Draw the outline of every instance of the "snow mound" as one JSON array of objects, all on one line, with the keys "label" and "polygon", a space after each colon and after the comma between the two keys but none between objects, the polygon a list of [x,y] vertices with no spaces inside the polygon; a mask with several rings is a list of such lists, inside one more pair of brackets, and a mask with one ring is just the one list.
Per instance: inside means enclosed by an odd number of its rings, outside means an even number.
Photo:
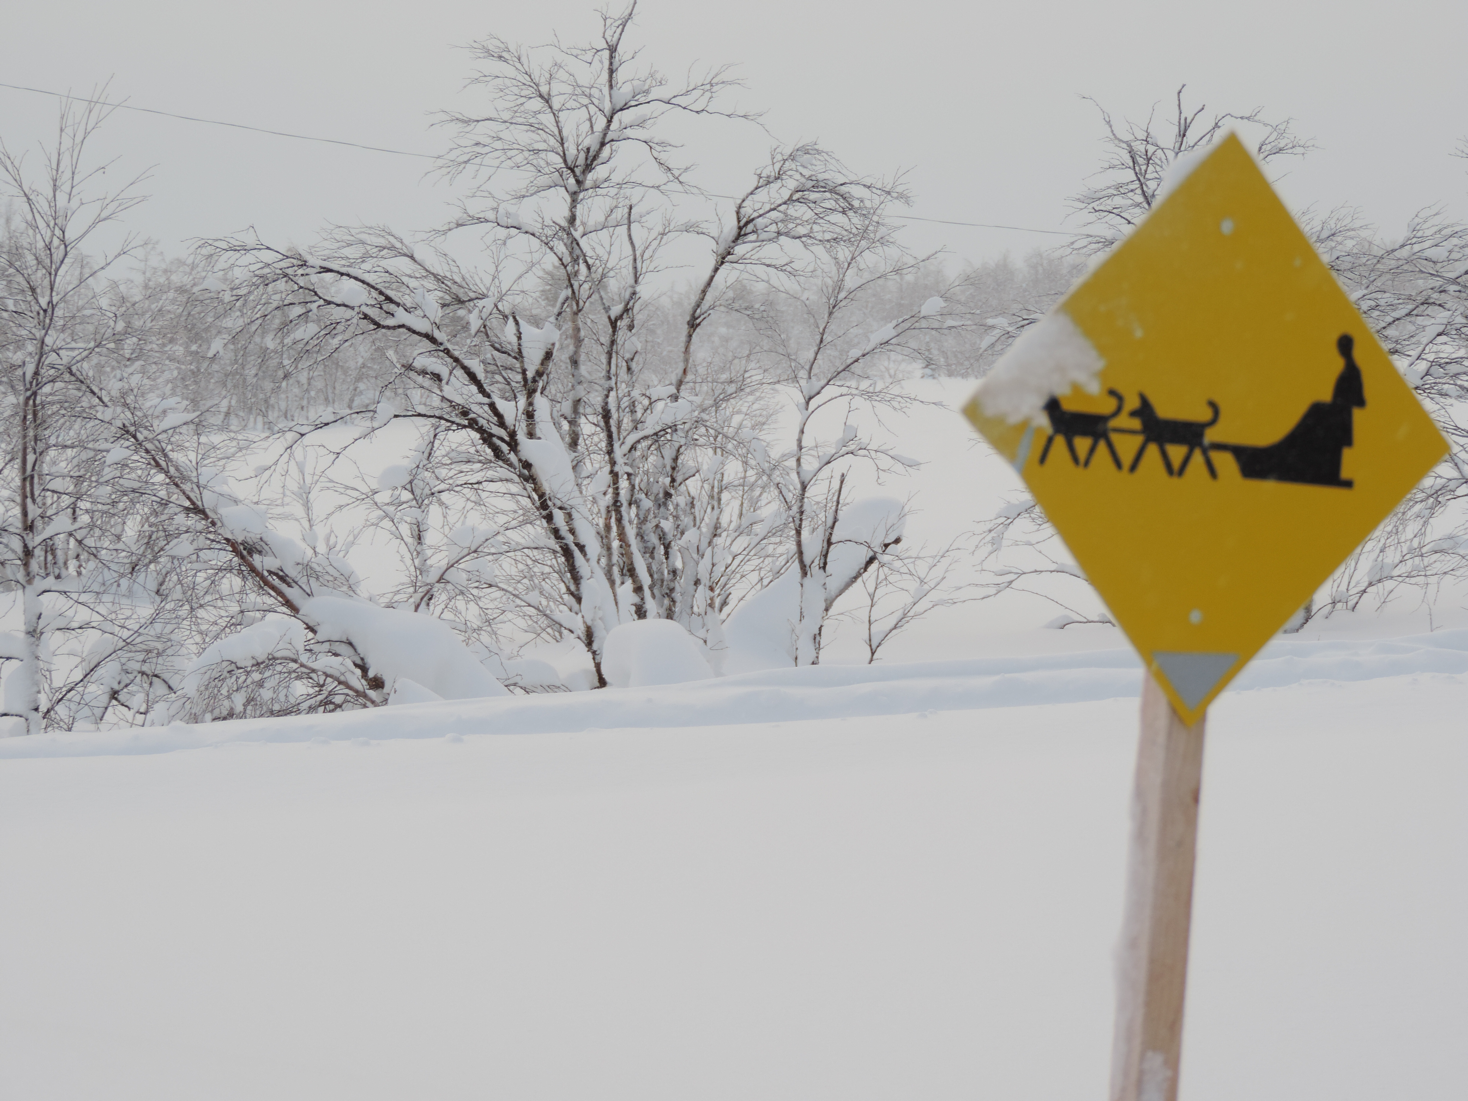
[{"label": "snow mound", "polygon": [[196,691],[205,674],[216,665],[227,663],[245,667],[265,662],[273,657],[299,654],[305,647],[305,630],[299,622],[287,616],[271,615],[256,623],[210,644],[185,671],[184,686],[186,692],[191,695]]},{"label": "snow mound", "polygon": [[441,699],[457,700],[510,694],[475,658],[446,623],[432,617],[403,610],[396,610],[336,597],[316,597],[303,603],[300,615],[314,625],[320,640],[348,642],[365,658],[373,671],[391,685],[403,678],[416,683],[403,691],[426,690]]},{"label": "snow mound", "polygon": [[869,497],[848,504],[842,510],[837,522],[826,566],[826,585],[829,598],[833,598],[846,590],[860,576],[872,554],[901,537],[905,527],[904,502],[892,497]]},{"label": "snow mound", "polygon": [[701,643],[679,624],[670,620],[644,620],[619,625],[608,634],[604,646],[602,670],[609,683],[616,687],[644,687],[710,679],[714,676]]},{"label": "snow mound", "polygon": [[553,664],[538,658],[523,656],[517,659],[502,661],[506,679],[512,680],[521,686],[532,688],[566,688],[565,679]]},{"label": "snow mound", "polygon": [[799,616],[800,588],[798,575],[793,566],[769,585],[744,600],[723,627],[727,649],[721,671],[729,675],[793,666],[795,659],[795,634]]},{"label": "snow mound", "polygon": [[389,706],[395,706],[425,703],[441,702],[443,698],[410,678],[401,676],[396,679],[387,701]]},{"label": "snow mound", "polygon": [[[763,589],[744,600],[724,625],[726,648],[720,672],[729,675],[793,666],[796,659],[796,635],[800,620],[801,590],[798,572],[792,567]],[[811,599],[832,603],[860,577],[872,555],[903,535],[905,520],[904,502],[892,497],[870,497],[845,505],[836,526],[821,586],[809,594]]]},{"label": "snow mound", "polygon": [[1090,341],[1061,308],[1057,307],[1020,335],[979,387],[976,395],[985,414],[1014,424],[1026,421],[1043,423],[1043,406],[1050,397],[1063,395],[1075,385],[1089,393],[1099,392],[1099,375],[1105,363]]}]

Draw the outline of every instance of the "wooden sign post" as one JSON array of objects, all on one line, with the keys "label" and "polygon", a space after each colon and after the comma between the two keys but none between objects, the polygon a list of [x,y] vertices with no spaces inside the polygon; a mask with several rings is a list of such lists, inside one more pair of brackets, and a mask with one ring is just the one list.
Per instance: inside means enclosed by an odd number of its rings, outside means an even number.
[{"label": "wooden sign post", "polygon": [[1022,334],[985,378],[963,412],[1019,474],[1147,668],[1134,799],[1129,878],[1120,959],[1111,1101],[1174,1101],[1177,1093],[1205,715],[1209,704],[1448,450],[1446,441],[1239,139],[1231,134],[1216,145],[1112,252],[1046,316]]},{"label": "wooden sign post", "polygon": [[1127,891],[1118,962],[1118,984],[1110,1101],[1175,1101],[1178,1082],[1204,736],[1206,716],[1190,726],[1180,719],[1155,679],[1148,674],[1144,683],[1132,813]]}]

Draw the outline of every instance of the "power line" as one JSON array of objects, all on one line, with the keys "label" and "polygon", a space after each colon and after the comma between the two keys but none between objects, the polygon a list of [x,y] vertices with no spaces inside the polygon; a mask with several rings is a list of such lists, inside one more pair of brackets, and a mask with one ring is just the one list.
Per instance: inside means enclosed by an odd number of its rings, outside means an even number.
[{"label": "power line", "polygon": [[[199,123],[245,130],[269,135],[336,145],[420,159],[438,160],[438,156],[336,139],[286,132],[239,123],[198,117],[111,101],[100,100],[25,86],[0,82],[0,87],[46,95],[52,97]],[[996,229],[1072,237],[1074,235],[1065,231],[922,217],[909,215],[890,215],[895,219],[966,227]]]},{"label": "power line", "polygon": [[246,130],[276,136],[332,144],[397,155],[433,160],[439,159],[435,155],[418,153],[363,144],[349,141],[285,132],[228,121],[203,118],[116,102],[93,99],[29,87],[0,82],[0,87],[30,92],[118,109],[123,109],[200,123]]},{"label": "power line", "polygon": [[994,224],[978,223],[903,215],[888,215],[896,219],[950,225],[1020,231],[1025,232],[1058,235],[1070,237],[1075,235],[1066,231],[1040,229],[1036,228]]}]

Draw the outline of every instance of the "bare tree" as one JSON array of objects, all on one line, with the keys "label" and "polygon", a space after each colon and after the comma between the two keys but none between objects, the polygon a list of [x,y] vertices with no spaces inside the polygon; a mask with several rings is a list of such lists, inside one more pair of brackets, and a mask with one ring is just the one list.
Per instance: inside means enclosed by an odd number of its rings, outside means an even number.
[{"label": "bare tree", "polygon": [[1081,255],[1094,255],[1108,250],[1139,224],[1163,192],[1169,170],[1180,161],[1211,146],[1232,124],[1260,131],[1256,147],[1259,162],[1267,164],[1284,157],[1303,156],[1314,144],[1293,134],[1290,120],[1268,122],[1261,107],[1246,113],[1209,113],[1205,104],[1191,107],[1184,103],[1185,84],[1176,91],[1171,117],[1159,123],[1156,104],[1144,122],[1118,121],[1090,97],[1085,97],[1098,108],[1104,128],[1102,166],[1087,179],[1094,182],[1071,198],[1071,206],[1085,228],[1071,241],[1070,250]]},{"label": "bare tree", "polygon": [[1035,250],[1018,263],[1007,255],[969,268],[944,294],[961,321],[937,339],[937,357],[942,364],[942,373],[952,377],[983,377],[1021,333],[1037,321],[1062,298],[1086,268],[1081,258],[1061,250]]},{"label": "bare tree", "polygon": [[[885,288],[915,271],[921,263],[899,249],[878,206],[855,232],[825,244],[811,277],[784,285],[789,310],[756,315],[771,365],[770,376],[790,400],[794,424],[791,442],[763,464],[789,535],[790,574],[798,580],[798,613],[793,620],[795,665],[819,662],[823,628],[837,600],[902,539],[906,511],[897,500],[854,501],[847,485],[852,462],[869,463],[881,473],[911,465],[911,460],[874,440],[871,422],[885,411],[904,408],[916,400],[884,366],[892,357],[918,357],[921,334],[942,326],[946,303],[938,296],[897,317],[886,312]],[[902,193],[891,188],[885,202],[901,201]]]},{"label": "bare tree", "polygon": [[57,633],[73,625],[68,607],[101,582],[106,556],[96,544],[97,492],[103,460],[91,445],[79,382],[98,369],[127,337],[125,321],[107,300],[107,285],[117,268],[137,250],[137,241],[128,237],[107,248],[105,234],[142,198],[135,193],[138,179],[116,186],[90,157],[89,144],[108,112],[97,104],[64,100],[53,141],[27,154],[0,144],[0,190],[9,206],[0,241],[0,362],[4,449],[0,464],[7,499],[0,515],[1,588],[19,600],[21,625],[0,647],[0,667],[7,666],[1,715],[20,720],[29,734],[41,730],[60,690],[55,668]]},{"label": "bare tree", "polygon": [[960,543],[955,541],[936,553],[921,552],[895,555],[883,550],[860,579],[861,599],[857,607],[842,615],[857,622],[868,663],[873,663],[884,646],[919,620],[941,608],[953,607],[980,598],[973,585],[957,581]]},{"label": "bare tree", "polygon": [[[367,340],[393,363],[375,412],[358,408],[348,419],[410,419],[432,429],[434,464],[463,472],[452,484],[466,487],[496,533],[495,580],[482,580],[475,600],[493,599],[529,632],[572,633],[599,668],[602,640],[619,622],[671,617],[717,648],[722,614],[743,582],[766,575],[787,527],[767,524],[776,484],[765,462],[769,385],[801,387],[818,408],[839,391],[851,400],[876,389],[859,379],[863,365],[916,330],[935,327],[932,311],[915,311],[890,334],[852,351],[856,338],[830,326],[851,324],[857,301],[912,269],[910,261],[873,263],[893,250],[882,210],[898,196],[894,188],[855,176],[818,145],[775,150],[741,193],[706,222],[682,216],[678,201],[693,192],[661,127],[670,116],[747,118],[719,106],[730,82],[720,71],[674,83],[641,61],[626,39],[634,10],[603,17],[592,44],[524,50],[492,37],[475,48],[482,70],[470,86],[490,95],[485,113],[446,116],[457,137],[445,170],[471,186],[438,245],[415,244],[387,228],[340,230],[311,252],[231,239],[211,244],[234,314],[253,319],[235,338],[277,333],[301,370]],[[800,381],[793,360],[759,355],[772,334],[737,325],[745,345],[710,338],[749,314],[750,290],[778,286],[786,296],[812,278],[829,316]],[[703,241],[708,265],[683,301],[658,289],[659,256],[674,239]],[[849,442],[805,476],[819,480],[856,451]],[[465,253],[465,235],[477,235],[482,263],[472,267],[451,256]],[[460,491],[439,481],[435,500]]]},{"label": "bare tree", "polygon": [[1038,598],[1059,610],[1044,626],[1059,629],[1074,625],[1112,623],[1111,619],[1099,609],[1099,598],[1079,567],[1073,562],[1038,504],[1027,497],[1004,505],[978,528],[975,551],[981,573],[977,599],[989,599],[1009,594],[1022,594]]},{"label": "bare tree", "polygon": [[1468,577],[1468,431],[1468,228],[1445,217],[1440,210],[1430,209],[1415,214],[1400,238],[1384,240],[1352,210],[1337,211],[1311,227],[1316,244],[1449,442],[1450,455],[1429,474],[1332,579],[1319,600],[1309,603],[1296,629],[1315,616],[1358,606],[1369,597],[1384,599],[1404,591],[1429,599],[1446,580]]}]

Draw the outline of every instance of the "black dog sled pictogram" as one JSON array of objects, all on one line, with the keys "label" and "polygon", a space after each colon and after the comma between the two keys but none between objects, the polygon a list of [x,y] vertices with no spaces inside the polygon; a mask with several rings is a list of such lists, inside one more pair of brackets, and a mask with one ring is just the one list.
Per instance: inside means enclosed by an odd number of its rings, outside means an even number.
[{"label": "black dog sled pictogram", "polygon": [[[1117,403],[1109,414],[1066,410],[1054,395],[1044,405],[1052,429],[1038,461],[1043,466],[1057,437],[1063,438],[1074,465],[1087,469],[1099,446],[1104,443],[1118,471],[1123,467],[1112,440],[1114,433],[1144,437],[1126,472],[1136,473],[1148,448],[1155,446],[1168,477],[1183,477],[1194,453],[1200,453],[1212,479],[1219,477],[1209,452],[1232,453],[1243,478],[1352,489],[1355,482],[1340,476],[1344,448],[1353,446],[1353,411],[1366,406],[1362,374],[1354,356],[1354,338],[1347,332],[1337,338],[1336,347],[1344,362],[1336,380],[1330,402],[1313,402],[1290,431],[1273,444],[1257,445],[1211,441],[1206,434],[1220,419],[1220,407],[1211,399],[1205,400],[1213,413],[1209,421],[1183,420],[1161,417],[1145,393],[1139,393],[1139,405],[1127,415],[1139,421],[1141,428],[1111,427],[1126,402],[1119,390],[1107,390]],[[1092,440],[1084,462],[1080,460],[1074,441],[1078,437]],[[1181,463],[1175,469],[1168,451],[1169,446],[1186,447]]]}]

